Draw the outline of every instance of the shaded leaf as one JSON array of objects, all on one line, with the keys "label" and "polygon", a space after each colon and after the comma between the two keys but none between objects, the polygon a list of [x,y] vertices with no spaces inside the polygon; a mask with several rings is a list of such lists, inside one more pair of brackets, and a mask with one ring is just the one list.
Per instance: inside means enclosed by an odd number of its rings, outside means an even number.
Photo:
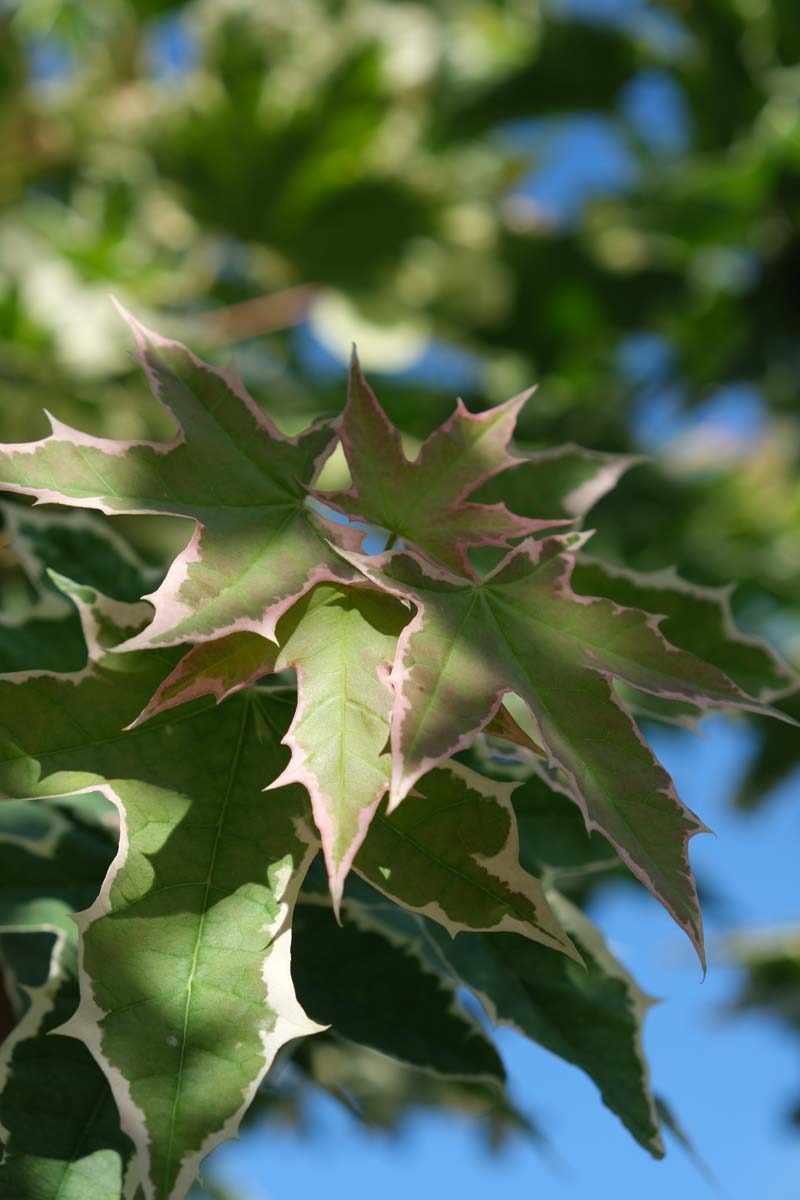
[{"label": "shaded leaf", "polygon": [[108,1082],[84,1044],[53,1032],[72,1016],[79,1001],[76,952],[77,930],[70,913],[90,903],[98,891],[115,849],[112,839],[102,830],[76,825],[70,814],[44,801],[0,803],[0,960],[6,985],[12,984],[19,1021],[12,1037],[0,1052],[0,1125],[4,1130],[4,1157],[0,1169],[0,1194],[37,1200],[118,1200],[132,1145],[121,1132],[117,1110]]},{"label": "shaded leaf", "polygon": [[462,930],[512,930],[573,957],[579,957],[549,907],[539,880],[521,868],[515,814],[510,800],[513,785],[495,783],[455,762],[427,773],[396,812],[379,811],[355,860],[356,870],[376,888],[405,908],[422,913],[441,924],[451,936]]},{"label": "shaded leaf", "polygon": [[484,484],[476,494],[476,499],[486,502],[502,502],[514,513],[528,518],[548,516],[566,519],[582,518],[608,492],[613,489],[624,473],[644,460],[638,455],[611,454],[583,448],[572,443],[543,450],[520,452],[519,461],[501,475]]},{"label": "shaded leaf", "polygon": [[0,1128],[3,1132],[4,1159],[0,1165],[0,1196],[30,1200],[119,1200],[132,1144],[121,1131],[117,1110],[107,1081],[84,1044],[55,1032],[72,1014],[78,1001],[77,982],[64,964],[65,934],[32,925],[28,931],[2,934],[2,951],[25,989],[28,1006],[21,1020],[0,1050]]},{"label": "shaded leaf", "polygon": [[684,1151],[690,1161],[711,1188],[719,1193],[721,1189],[718,1181],[708,1165],[699,1153],[695,1144],[676,1115],[671,1105],[662,1097],[656,1095],[655,1099],[657,1111],[663,1127],[672,1135]]},{"label": "shaded leaf", "polygon": [[461,1078],[487,1078],[502,1084],[506,1074],[494,1046],[479,1027],[458,1005],[455,988],[406,943],[359,921],[357,912],[348,910],[342,925],[338,927],[328,906],[301,902],[294,912],[295,945],[292,972],[299,999],[310,1016],[350,1040],[425,1070]]},{"label": "shaded leaf", "polygon": [[578,884],[595,875],[617,869],[621,861],[599,833],[589,833],[579,807],[567,787],[549,774],[534,773],[513,789],[512,800],[519,831],[520,861],[524,869],[542,878],[546,886],[552,885],[564,890],[571,882]]},{"label": "shaded leaf", "polygon": [[[758,724],[761,742],[756,754],[745,770],[739,782],[735,800],[737,807],[746,810],[756,809],[800,767],[800,750],[797,733],[793,726],[760,720]],[[776,707],[795,721],[800,722],[800,690],[783,699],[776,700]]]},{"label": "shaded leaf", "polygon": [[659,627],[672,644],[690,652],[723,670],[745,692],[759,701],[769,701],[781,696],[797,685],[796,676],[766,642],[746,634],[736,626],[730,606],[731,588],[711,588],[693,584],[681,578],[673,568],[652,572],[637,572],[581,554],[577,558],[571,582],[576,592],[583,595],[605,597],[621,605],[640,608],[664,616]]},{"label": "shaded leaf", "polygon": [[32,592],[30,601],[0,613],[0,672],[36,668],[67,671],[78,669],[85,663],[86,650],[76,609],[60,592],[48,575],[48,568],[80,577],[83,582],[121,600],[133,601],[159,578],[103,519],[87,512],[68,513],[25,507],[21,503],[4,501],[0,508],[8,550]]},{"label": "shaded leaf", "polygon": [[513,934],[482,935],[465,933],[452,941],[428,922],[423,933],[458,979],[476,994],[494,1023],[509,1026],[587,1073],[597,1085],[607,1106],[620,1118],[636,1139],[657,1158],[663,1155],[660,1127],[641,1044],[643,1018],[653,1001],[642,993],[621,964],[610,954],[598,929],[564,898],[550,892],[552,906],[583,957],[583,967]]}]

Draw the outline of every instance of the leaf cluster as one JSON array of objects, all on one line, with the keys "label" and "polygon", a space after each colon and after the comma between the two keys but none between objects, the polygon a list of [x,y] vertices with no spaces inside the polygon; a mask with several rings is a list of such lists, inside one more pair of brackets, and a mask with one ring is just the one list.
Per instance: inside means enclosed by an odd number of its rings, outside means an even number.
[{"label": "leaf cluster", "polygon": [[[649,1001],[566,893],[607,870],[627,869],[685,929],[703,962],[702,921],[686,846],[703,822],[686,808],[640,732],[638,713],[686,723],[713,709],[783,715],[769,703],[796,683],[768,648],[734,628],[725,592],[694,588],[671,573],[638,576],[584,555],[583,516],[633,462],[569,446],[520,456],[510,445],[524,396],[476,414],[459,405],[411,460],[353,357],[345,414],[286,437],[265,417],[232,368],[217,369],[130,318],[139,364],[175,427],[168,441],[99,439],[52,420],[50,437],[0,449],[2,488],[43,502],[115,515],[167,515],[191,522],[192,535],[153,591],[135,554],[100,525],[70,526],[87,559],[104,558],[107,581],[50,553],[64,537],[64,516],[9,506],[6,513],[34,597],[14,615],[2,692],[0,847],[10,858],[0,891],[4,989],[13,1030],[4,1042],[2,1120],[6,1143],[0,1178],[9,1195],[179,1200],[190,1192],[203,1157],[235,1131],[273,1068],[295,1048],[298,1068],[325,1086],[324,1057],[305,1046],[350,1043],[446,1082],[452,1103],[472,1105],[502,1125],[526,1125],[505,1093],[505,1071],[490,1036],[458,1000],[467,987],[493,1023],[512,1027],[585,1071],[636,1139],[655,1156],[662,1155],[661,1123],[642,1053],[641,1028]],[[351,486],[332,492],[317,486],[326,459],[343,452]],[[33,1117],[44,1089],[63,1142],[45,1140]],[[61,638],[73,645],[77,620],[85,653],[80,664],[47,658]],[[54,1069],[75,1074],[72,1089],[49,1092]]]}]

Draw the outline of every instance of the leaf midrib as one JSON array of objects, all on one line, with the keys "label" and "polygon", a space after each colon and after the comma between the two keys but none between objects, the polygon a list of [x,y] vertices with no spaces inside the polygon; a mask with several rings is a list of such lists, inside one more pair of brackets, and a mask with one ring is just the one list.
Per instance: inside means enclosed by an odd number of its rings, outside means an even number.
[{"label": "leaf midrib", "polygon": [[240,764],[245,732],[250,712],[250,704],[246,700],[242,706],[242,715],[229,771],[225,792],[220,809],[215,838],[212,849],[201,902],[201,911],[187,983],[181,1046],[174,1099],[169,1122],[169,1133],[165,1156],[163,1179],[164,1194],[169,1195],[172,1160],[178,1109],[182,1091],[189,1021],[193,990],[208,908],[208,900],[224,826],[231,796]]}]

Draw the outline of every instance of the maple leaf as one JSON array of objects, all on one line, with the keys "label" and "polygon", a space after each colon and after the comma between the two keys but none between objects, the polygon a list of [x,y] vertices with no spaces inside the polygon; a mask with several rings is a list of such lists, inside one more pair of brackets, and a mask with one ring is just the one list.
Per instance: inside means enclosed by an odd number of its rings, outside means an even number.
[{"label": "maple leaf", "polygon": [[218,708],[199,702],[182,715],[129,731],[123,729],[142,708],[175,660],[162,652],[110,653],[140,623],[148,605],[122,605],[62,581],[81,611],[91,658],[84,671],[58,676],[37,670],[0,679],[0,793],[12,799],[50,797],[100,790],[120,810],[120,846],[96,902],[77,917],[81,938],[81,1004],[62,1031],[85,1042],[108,1078],[127,1134],[132,1138],[147,1200],[184,1200],[201,1158],[223,1139],[234,1135],[242,1114],[282,1044],[318,1030],[296,1002],[290,975],[290,922],[295,896],[318,846],[303,789],[290,786],[265,805],[262,783],[282,770],[287,753],[280,743],[292,709],[284,698],[247,693]]},{"label": "maple leaf", "polygon": [[316,903],[302,904],[303,892],[294,917],[296,949],[293,955],[293,977],[302,1005],[319,1024],[329,1026],[340,1036],[437,1075],[486,1080],[497,1086],[504,1083],[505,1072],[494,1044],[478,1024],[458,1005],[457,986],[437,971],[415,947],[404,944],[363,918],[361,908],[347,906],[345,920],[337,926],[330,909]]},{"label": "maple leaf", "polygon": [[188,545],[172,564],[161,586],[150,597],[156,611],[151,624],[130,645],[136,648],[209,640],[233,630],[254,630],[271,639],[278,617],[319,579],[346,578],[352,573],[329,545],[330,527],[307,506],[307,491],[336,442],[337,433],[328,422],[315,423],[294,439],[280,434],[247,393],[232,366],[221,370],[204,363],[179,343],[150,332],[123,310],[135,336],[138,360],[157,399],[179,424],[178,433],[167,443],[113,441],[83,434],[50,417],[52,434],[42,441],[7,447],[0,452],[0,487],[48,502],[98,509],[108,514],[168,514],[193,520],[196,529]]},{"label": "maple leaf", "polygon": [[47,569],[63,570],[68,566],[82,581],[123,600],[132,601],[158,582],[155,574],[103,518],[89,511],[66,512],[28,507],[13,499],[0,502],[0,515],[14,565],[26,578],[32,592],[31,602],[0,614],[0,671],[7,672],[35,667],[69,671],[81,667],[85,658],[85,646],[76,609],[51,580]]},{"label": "maple leaf", "polygon": [[571,443],[542,450],[520,449],[519,458],[508,471],[484,484],[475,497],[483,502],[503,502],[515,513],[521,516],[538,517],[543,515],[572,519],[582,518],[606,494],[614,488],[623,474],[646,459],[641,456],[606,453],[587,449]]},{"label": "maple leaf", "polygon": [[514,786],[495,782],[453,761],[424,775],[401,806],[389,815],[379,810],[355,859],[355,872],[402,907],[425,915],[448,931],[451,938],[464,931],[514,932],[579,961],[581,957],[551,911],[539,878],[521,866],[517,822],[512,800]]},{"label": "maple leaf", "polygon": [[345,900],[344,913],[366,928],[382,929],[399,944],[450,975],[454,983],[471,990],[494,1025],[510,1027],[586,1072],[599,1088],[606,1104],[655,1157],[662,1158],[664,1151],[642,1043],[642,1022],[653,1001],[641,992],[623,966],[610,953],[599,930],[561,894],[549,888],[548,900],[579,952],[574,958],[550,953],[544,946],[511,932],[465,932],[450,938],[440,925],[386,903],[372,888],[362,886]]},{"label": "maple leaf", "polygon": [[4,801],[0,807],[0,962],[3,980],[20,1018],[0,1049],[0,1127],[3,1131],[3,1156],[0,1165],[0,1196],[42,1198],[58,1196],[66,1200],[108,1200],[122,1193],[124,1168],[133,1146],[122,1133],[109,1084],[84,1044],[53,1032],[72,1016],[78,1003],[77,960],[77,930],[71,913],[92,903],[114,853],[113,839],[102,829],[69,819],[64,806],[38,801]]},{"label": "maple leaf", "polygon": [[[391,757],[388,751],[392,697],[381,676],[394,659],[399,634],[411,614],[392,597],[365,588],[320,585],[302,599],[278,622],[278,646],[246,631],[194,647],[180,661],[130,728],[176,705],[210,694],[220,701],[265,674],[291,667],[296,671],[298,694],[297,710],[284,741],[292,751],[291,761],[269,789],[297,781],[307,788],[322,842],[334,910],[338,915],[345,879],[352,865],[399,903],[430,913],[453,933],[459,929],[513,928],[570,954],[571,946],[552,917],[537,879],[519,870],[515,823],[506,788],[453,763],[425,778],[391,820],[377,813],[390,781]],[[508,714],[497,729],[532,746]],[[380,828],[362,845],[374,819]]]},{"label": "maple leaf", "polygon": [[706,827],[679,801],[669,776],[658,763],[614,693],[613,680],[621,680],[643,691],[702,705],[772,712],[746,695],[718,669],[670,645],[659,630],[659,618],[609,601],[576,596],[569,585],[575,554],[586,535],[570,535],[525,542],[510,553],[493,573],[480,581],[468,581],[430,567],[409,552],[357,559],[361,569],[381,586],[417,604],[417,614],[401,634],[391,681],[396,694],[392,730],[393,772],[390,807],[396,807],[421,776],[466,746],[493,718],[505,693],[512,691],[524,700],[537,726],[536,742],[546,749],[551,764],[563,772],[590,828],[604,834],[636,876],[648,887],[687,932],[703,961],[701,916],[687,852],[688,838]]},{"label": "maple leaf", "polygon": [[360,517],[412,545],[426,557],[460,574],[473,574],[465,551],[476,546],[507,546],[511,540],[563,522],[560,511],[551,520],[524,518],[512,514],[503,503],[479,504],[466,499],[481,485],[520,461],[507,450],[520,409],[532,392],[528,391],[484,413],[472,414],[459,401],[453,415],[424,442],[415,461],[409,462],[404,453],[400,432],[389,420],[366,381],[354,349],[351,362],[347,403],[341,422],[341,439],[353,482],[348,490],[319,494],[320,498],[348,515]]},{"label": "maple leaf", "polygon": [[673,568],[647,572],[631,570],[581,553],[576,560],[571,583],[579,594],[605,597],[621,605],[638,607],[662,615],[662,630],[672,644],[689,651],[720,668],[750,696],[765,702],[784,696],[798,686],[798,676],[764,641],[745,633],[736,626],[731,607],[732,586],[718,587],[701,586],[683,579]]},{"label": "maple leaf", "polygon": [[494,1024],[514,1029],[585,1071],[598,1086],[605,1104],[620,1118],[635,1138],[656,1158],[663,1158],[664,1150],[657,1108],[650,1086],[649,1072],[642,1048],[642,1026],[648,1010],[656,1001],[642,992],[628,973],[609,951],[600,931],[576,908],[556,892],[548,892],[550,904],[580,952],[583,966],[546,952],[542,948],[512,934],[491,935],[469,934],[454,940],[446,938],[436,927],[427,924],[423,931],[441,959],[476,996]]},{"label": "maple leaf", "polygon": [[272,790],[291,782],[302,783],[310,795],[314,818],[321,837],[334,907],[338,914],[345,878],[379,803],[389,786],[390,758],[387,747],[392,699],[378,672],[386,672],[393,662],[399,633],[411,614],[393,598],[369,588],[347,588],[322,584],[305,595],[277,624],[274,644],[247,630],[193,647],[167,677],[132,726],[197,696],[213,694],[218,702],[265,675],[291,668],[297,677],[297,709],[284,741],[293,754],[282,775],[267,786]]}]

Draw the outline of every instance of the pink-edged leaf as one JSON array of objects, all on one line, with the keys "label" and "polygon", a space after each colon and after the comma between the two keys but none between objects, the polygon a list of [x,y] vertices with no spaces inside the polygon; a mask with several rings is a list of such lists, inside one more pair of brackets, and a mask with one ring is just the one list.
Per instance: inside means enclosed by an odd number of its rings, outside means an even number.
[{"label": "pink-edged leaf", "polygon": [[329,545],[330,531],[307,506],[307,491],[337,441],[331,424],[317,423],[294,439],[282,436],[254,403],[231,366],[222,370],[209,366],[177,342],[160,337],[124,313],[134,333],[137,358],[156,397],[178,423],[178,433],[167,443],[123,442],[91,437],[51,418],[52,434],[42,441],[7,447],[0,452],[0,488],[32,496],[41,501],[98,509],[106,513],[169,514],[193,520],[196,529],[187,547],[174,561],[163,583],[150,598],[156,611],[151,625],[131,644],[132,648],[209,640],[228,632],[250,630],[272,638],[277,620],[305,590],[321,579],[346,578],[352,573]]},{"label": "pink-edged leaf", "polygon": [[293,753],[289,764],[271,788],[298,781],[308,789],[325,859],[334,909],[338,912],[345,878],[389,783],[391,760],[388,746],[392,696],[384,680],[396,653],[398,637],[411,613],[391,597],[369,589],[320,585],[295,605],[278,626],[280,649],[276,669],[292,668],[296,671],[298,694],[296,713],[284,741]]},{"label": "pink-edged leaf", "polygon": [[212,695],[218,703],[242,688],[253,683],[261,677],[274,671],[278,653],[278,645],[253,632],[243,631],[226,635],[211,642],[200,643],[187,652],[168,676],[162,682],[146,706],[129,728],[134,728],[160,713],[205,695]]},{"label": "pink-edged leaf", "polygon": [[502,702],[494,715],[484,728],[485,734],[510,742],[515,745],[522,747],[541,757],[547,757],[546,753],[522,728]]},{"label": "pink-edged leaf", "polygon": [[552,764],[563,772],[590,828],[603,833],[632,870],[688,933],[702,958],[702,923],[687,852],[688,839],[705,827],[678,799],[671,781],[614,694],[613,681],[618,679],[644,691],[701,705],[769,711],[746,695],[719,670],[670,645],[659,630],[660,618],[604,600],[576,596],[569,585],[575,550],[583,539],[573,536],[526,542],[510,553],[491,576],[475,584],[429,568],[412,554],[397,553],[359,561],[383,586],[416,603],[418,613],[401,634],[392,680],[396,695],[392,734],[393,761],[392,806],[399,804],[421,776],[464,747],[495,715],[505,692],[514,692],[525,701],[537,726],[537,741],[546,749]]},{"label": "pink-edged leaf", "polygon": [[284,742],[293,754],[285,770],[270,788],[294,782],[304,784],[311,798],[314,817],[320,833],[334,907],[338,914],[344,881],[380,801],[388,788],[391,758],[388,749],[392,695],[384,681],[395,656],[398,636],[411,613],[394,598],[370,589],[319,585],[297,602],[276,626],[277,645],[251,632],[236,633],[192,648],[164,681],[131,728],[161,712],[203,695],[213,695],[218,702],[266,674],[292,668],[297,676],[297,710]]},{"label": "pink-edged leaf", "polygon": [[512,515],[503,503],[477,504],[466,499],[482,484],[520,461],[507,450],[518,414],[531,392],[527,392],[501,405],[480,414],[469,413],[460,400],[452,416],[426,440],[413,463],[406,459],[398,429],[390,422],[365,379],[354,350],[351,365],[347,406],[342,419],[341,438],[353,482],[349,490],[321,495],[325,501],[351,515],[358,516],[401,537],[428,558],[462,574],[471,574],[466,552],[470,546],[507,546],[509,541],[558,523],[562,513],[541,513],[534,519]]}]

